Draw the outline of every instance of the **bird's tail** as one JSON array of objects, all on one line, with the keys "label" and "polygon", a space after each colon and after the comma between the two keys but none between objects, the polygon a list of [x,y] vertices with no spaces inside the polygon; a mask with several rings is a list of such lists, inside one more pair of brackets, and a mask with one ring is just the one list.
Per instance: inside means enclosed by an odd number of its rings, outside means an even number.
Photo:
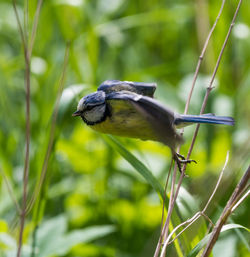
[{"label": "bird's tail", "polygon": [[179,115],[175,120],[175,125],[179,127],[183,127],[184,126],[189,125],[189,123],[199,123],[216,124],[220,124],[229,125],[233,126],[235,122],[233,118],[232,117],[222,116],[216,116],[213,114],[205,114],[201,115]]}]

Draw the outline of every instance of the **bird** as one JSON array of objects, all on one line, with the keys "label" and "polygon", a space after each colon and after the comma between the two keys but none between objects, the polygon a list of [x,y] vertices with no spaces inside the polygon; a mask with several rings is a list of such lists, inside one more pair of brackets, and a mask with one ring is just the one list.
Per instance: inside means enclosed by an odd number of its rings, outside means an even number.
[{"label": "bird", "polygon": [[180,171],[183,163],[196,162],[193,160],[186,160],[184,156],[176,152],[176,147],[184,143],[183,137],[178,133],[177,129],[196,123],[221,124],[234,126],[234,118],[225,116],[215,116],[214,114],[190,115],[179,114],[163,104],[154,98],[154,94],[157,87],[157,83],[152,83],[112,80],[105,80],[98,88],[96,92],[87,95],[81,98],[78,104],[77,109],[71,116],[80,116],[84,122],[91,128],[99,132],[112,135],[147,140],[157,141],[162,143],[171,149],[174,160],[176,161]]}]

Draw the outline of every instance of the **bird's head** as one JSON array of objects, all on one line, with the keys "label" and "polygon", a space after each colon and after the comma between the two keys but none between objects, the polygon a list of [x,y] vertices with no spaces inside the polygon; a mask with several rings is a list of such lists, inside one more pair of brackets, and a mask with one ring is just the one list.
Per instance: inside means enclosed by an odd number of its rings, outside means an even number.
[{"label": "bird's head", "polygon": [[80,116],[87,125],[95,125],[93,124],[99,123],[105,120],[107,113],[107,108],[105,100],[105,93],[102,91],[98,91],[96,92],[88,95],[82,98],[79,102],[77,107],[77,111],[72,114],[72,116]]}]

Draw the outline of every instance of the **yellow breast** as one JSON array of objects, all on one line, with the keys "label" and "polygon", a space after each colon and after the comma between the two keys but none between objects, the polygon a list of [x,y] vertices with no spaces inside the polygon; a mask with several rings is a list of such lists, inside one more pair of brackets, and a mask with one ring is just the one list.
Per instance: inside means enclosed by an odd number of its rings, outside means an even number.
[{"label": "yellow breast", "polygon": [[154,132],[152,128],[145,118],[127,101],[121,100],[109,100],[107,103],[111,111],[111,116],[106,118],[106,120],[100,123],[89,126],[93,129],[99,132],[121,136],[128,137],[139,138],[143,140],[157,140]]}]

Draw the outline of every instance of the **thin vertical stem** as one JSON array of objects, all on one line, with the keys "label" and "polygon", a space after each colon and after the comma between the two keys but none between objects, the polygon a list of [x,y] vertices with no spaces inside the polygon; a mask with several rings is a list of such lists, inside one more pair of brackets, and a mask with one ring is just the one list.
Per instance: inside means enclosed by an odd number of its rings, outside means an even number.
[{"label": "thin vertical stem", "polygon": [[34,21],[32,29],[31,36],[28,49],[28,55],[31,56],[36,35],[38,23],[40,15],[41,10],[41,6],[43,2],[43,0],[39,0],[37,5]]},{"label": "thin vertical stem", "polygon": [[[211,79],[207,88],[206,92],[202,105],[200,112],[200,114],[203,114],[208,100],[209,95],[213,88],[213,83],[223,54],[230,35],[233,27],[235,23],[235,20],[239,11],[240,5],[241,7],[242,0],[240,0],[238,4],[232,20],[227,34],[223,44],[219,55],[217,59],[216,65],[213,72]],[[187,159],[190,158],[194,145],[199,130],[200,124],[197,124],[191,144],[187,155]],[[186,166],[186,165],[184,165],[183,169],[185,172]]]},{"label": "thin vertical stem", "polygon": [[[25,156],[23,176],[23,188],[22,203],[22,207],[20,217],[20,227],[18,243],[17,254],[16,256],[19,257],[21,256],[21,251],[23,239],[23,235],[25,223],[26,214],[27,200],[28,182],[29,174],[30,150],[30,129],[31,131],[30,124],[30,60],[33,48],[29,49],[28,42],[28,7],[29,1],[27,0],[24,12],[24,24],[22,28],[16,4],[16,0],[12,0],[13,7],[18,25],[19,30],[24,50],[25,68],[24,82],[26,90],[26,117],[25,140]],[[33,28],[37,29],[38,18],[36,18]],[[39,13],[40,11],[40,6],[38,6],[36,12]],[[35,32],[32,38],[34,41]]]},{"label": "thin vertical stem", "polygon": [[25,161],[23,177],[23,192],[22,203],[21,220],[20,225],[19,240],[17,253],[17,257],[20,257],[21,253],[22,244],[23,238],[23,234],[25,222],[26,212],[25,213],[26,208],[27,198],[27,189],[28,185],[29,169],[29,161],[30,141],[30,60],[25,56],[26,69],[25,72],[26,92],[26,144]]},{"label": "thin vertical stem", "polygon": [[[223,44],[214,69],[211,79],[204,98],[200,113],[201,114],[204,112],[207,102],[210,93],[213,88],[213,84],[219,65],[230,35],[241,4],[242,0],[240,0],[237,7],[231,23],[227,34]],[[187,164],[184,164],[183,166],[181,175],[176,189],[176,193],[175,194],[169,210],[168,215],[172,215],[172,210],[174,207],[174,205],[178,196],[181,185],[184,177]],[[200,61],[201,63],[204,53],[200,55],[202,58],[199,59],[196,70],[193,83],[188,97],[184,113],[186,114],[187,113],[192,94],[193,90],[198,74],[198,72],[200,68]],[[191,155],[194,145],[196,138],[197,137],[200,125],[198,124],[196,127],[189,150],[187,155],[187,159],[189,159]],[[225,3],[225,1],[223,0],[221,9],[220,9],[219,13],[215,22],[215,26],[211,27],[213,31],[215,27],[220,16]],[[166,224],[167,222],[167,229],[170,221],[170,217],[167,217]],[[166,252],[166,247],[161,255],[161,256],[165,256]],[[167,236],[168,232],[168,231],[164,232]],[[206,41],[206,45],[207,43],[209,41]],[[175,164],[175,168],[176,170],[176,166]]]},{"label": "thin vertical stem", "polygon": [[59,105],[61,97],[63,90],[64,83],[67,65],[69,56],[69,52],[70,44],[68,43],[66,47],[64,59],[63,68],[62,74],[59,81],[59,87],[56,101],[54,111],[52,117],[52,122],[49,136],[49,140],[47,149],[42,168],[40,179],[31,197],[31,199],[28,205],[27,204],[26,214],[30,211],[34,204],[41,190],[46,174],[49,161],[49,160],[54,142],[56,126],[57,116],[58,118]]},{"label": "thin vertical stem", "polygon": [[168,235],[169,226],[170,220],[173,210],[173,202],[175,194],[175,187],[176,179],[177,169],[177,165],[175,164],[173,175],[172,177],[171,192],[169,201],[168,212],[167,218],[165,223],[164,230],[163,242],[165,241]]},{"label": "thin vertical stem", "polygon": [[16,4],[16,0],[12,0],[14,12],[15,12],[15,16],[17,21],[18,27],[22,42],[22,44],[24,48],[24,54],[27,50],[27,40],[24,33],[21,23],[20,18],[18,13]]},{"label": "thin vertical stem", "polygon": [[164,235],[165,229],[165,224],[163,228],[163,225],[164,216],[165,202],[166,198],[167,190],[168,183],[170,176],[174,161],[173,157],[169,168],[168,176],[167,177],[165,186],[164,191],[163,202],[162,211],[161,228],[160,236],[158,240],[157,246],[154,254],[154,257],[158,256],[159,254],[162,242],[162,239]]},{"label": "thin vertical stem", "polygon": [[23,28],[26,39],[30,38],[29,37],[29,16],[28,18],[29,14],[29,0],[24,0],[24,12],[23,19],[24,17]]},{"label": "thin vertical stem", "polygon": [[222,11],[224,7],[226,0],[223,0],[218,14],[214,23],[208,35],[199,58],[196,68],[194,76],[191,87],[186,103],[185,107],[184,114],[187,114],[191,99],[193,92],[197,79],[201,64],[208,46],[209,41],[216,26],[222,13]]},{"label": "thin vertical stem", "polygon": [[212,249],[218,238],[223,225],[224,225],[227,219],[232,212],[232,210],[235,205],[236,204],[239,197],[244,190],[250,178],[250,165],[247,170],[236,187],[230,198],[227,203],[226,207],[224,209],[211,234],[210,238],[201,256],[202,257],[208,257],[212,250]]}]

